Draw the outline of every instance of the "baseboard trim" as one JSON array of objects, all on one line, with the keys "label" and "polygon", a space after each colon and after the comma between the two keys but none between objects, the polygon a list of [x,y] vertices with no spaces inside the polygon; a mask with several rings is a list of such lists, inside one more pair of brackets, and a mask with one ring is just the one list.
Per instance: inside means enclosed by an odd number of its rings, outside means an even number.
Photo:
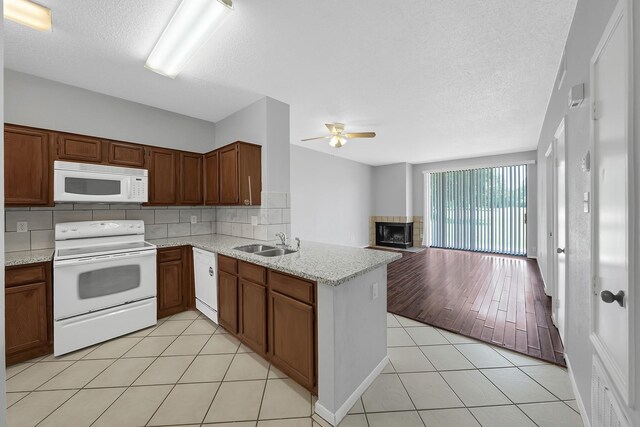
[{"label": "baseboard trim", "polygon": [[573,372],[569,358],[569,357],[565,352],[564,356],[567,366],[568,373],[572,387],[574,395],[584,426],[585,427],[591,427],[589,418],[581,396],[578,390],[577,385],[574,378]]},{"label": "baseboard trim", "polygon": [[333,413],[318,402],[315,405],[315,412],[321,417],[333,426],[337,426],[342,421],[349,411],[366,390],[384,369],[390,361],[387,355],[382,360],[372,371],[341,406],[335,413]]}]

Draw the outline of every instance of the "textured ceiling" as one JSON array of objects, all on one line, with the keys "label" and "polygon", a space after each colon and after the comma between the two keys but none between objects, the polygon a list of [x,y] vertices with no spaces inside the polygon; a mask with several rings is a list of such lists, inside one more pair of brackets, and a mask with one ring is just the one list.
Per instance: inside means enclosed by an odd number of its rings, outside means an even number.
[{"label": "textured ceiling", "polygon": [[[142,65],[180,1],[176,0],[38,0],[53,10],[54,32],[40,33],[5,20],[5,64],[8,68],[214,122],[266,95],[291,104],[291,142],[369,164],[432,161],[529,150],[535,148],[577,0],[405,0],[394,2],[378,0],[234,0],[235,12],[174,81],[146,70]],[[324,122],[345,121],[348,131],[377,131],[376,139],[351,141],[342,149],[332,149],[323,141],[301,143],[299,139],[325,134]]]}]

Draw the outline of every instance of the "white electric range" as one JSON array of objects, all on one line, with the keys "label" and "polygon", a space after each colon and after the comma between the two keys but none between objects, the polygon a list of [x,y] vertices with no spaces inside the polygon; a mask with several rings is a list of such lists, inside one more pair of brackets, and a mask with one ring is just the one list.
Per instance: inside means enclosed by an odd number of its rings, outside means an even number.
[{"label": "white electric range", "polygon": [[144,241],[144,221],[120,220],[60,223],[55,228],[54,279],[53,305],[54,317],[54,355],[57,356],[157,324],[156,281],[156,246]]}]

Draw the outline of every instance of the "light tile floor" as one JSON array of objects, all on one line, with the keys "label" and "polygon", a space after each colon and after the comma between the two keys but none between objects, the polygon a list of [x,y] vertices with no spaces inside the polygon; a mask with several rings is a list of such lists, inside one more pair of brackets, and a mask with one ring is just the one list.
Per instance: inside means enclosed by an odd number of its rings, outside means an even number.
[{"label": "light tile floor", "polygon": [[[312,412],[314,398],[305,390],[198,312],[190,311],[161,320],[154,327],[58,358],[48,356],[7,368],[7,393],[9,427],[46,426],[194,426],[209,425],[221,427],[322,427],[329,425]],[[554,365],[495,347],[388,313],[388,351],[390,363],[351,410],[340,427],[517,426],[582,426],[566,371]]]}]

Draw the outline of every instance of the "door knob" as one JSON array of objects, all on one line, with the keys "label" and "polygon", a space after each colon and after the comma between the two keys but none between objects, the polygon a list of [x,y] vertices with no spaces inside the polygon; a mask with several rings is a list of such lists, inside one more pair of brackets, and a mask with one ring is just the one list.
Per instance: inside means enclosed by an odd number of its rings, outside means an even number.
[{"label": "door knob", "polygon": [[557,252],[558,254],[562,254],[565,253],[565,249],[563,248],[557,248]]},{"label": "door knob", "polygon": [[620,306],[623,307],[624,298],[625,294],[622,290],[620,291],[616,294],[615,295],[611,292],[607,290],[603,291],[602,291],[600,295],[602,300],[606,303],[612,303],[616,300]]}]

